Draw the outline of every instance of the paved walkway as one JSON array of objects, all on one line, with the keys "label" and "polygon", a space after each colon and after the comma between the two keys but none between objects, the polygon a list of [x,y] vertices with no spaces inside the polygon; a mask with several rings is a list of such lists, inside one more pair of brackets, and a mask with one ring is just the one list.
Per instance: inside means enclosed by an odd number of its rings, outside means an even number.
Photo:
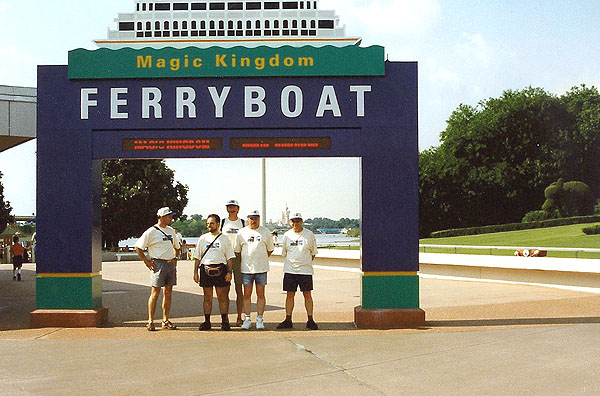
[{"label": "paved walkway", "polygon": [[[595,395],[600,387],[600,295],[532,286],[430,279],[421,280],[421,306],[427,313],[427,328],[415,330],[356,330],[353,325],[352,307],[360,304],[360,274],[352,271],[320,268],[315,273],[315,317],[322,330],[310,331],[303,329],[304,313],[300,296],[296,299],[295,330],[278,332],[274,327],[284,316],[280,263],[273,263],[267,288],[266,331],[243,331],[237,328],[227,334],[216,329],[209,333],[196,331],[201,319],[201,291],[191,280],[192,262],[183,262],[179,269],[179,284],[175,289],[172,317],[181,330],[150,333],[144,330],[148,274],[140,262],[104,263],[103,270],[104,287],[103,302],[109,309],[109,326],[96,329],[28,329],[28,315],[35,307],[35,268],[26,264],[22,282],[12,282],[10,266],[0,265],[0,387],[2,395],[134,395],[159,394],[194,395],[450,395]],[[215,301],[212,312],[219,312]]]}]

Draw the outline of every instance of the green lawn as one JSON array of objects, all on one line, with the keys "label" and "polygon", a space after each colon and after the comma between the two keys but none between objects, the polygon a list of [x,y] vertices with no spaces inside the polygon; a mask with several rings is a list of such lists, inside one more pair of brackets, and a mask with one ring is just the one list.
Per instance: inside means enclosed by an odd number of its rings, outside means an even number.
[{"label": "green lawn", "polygon": [[[506,232],[468,236],[445,238],[426,238],[420,240],[420,244],[453,245],[488,246],[549,247],[578,248],[591,248],[596,249],[600,248],[600,235],[585,235],[581,229],[600,223],[592,223],[537,229]],[[468,249],[457,248],[456,253],[467,254],[490,254],[490,250]],[[426,248],[426,252],[437,253],[455,253],[455,248]],[[549,251],[548,257],[575,257],[576,252],[557,252]],[[600,258],[600,253],[577,252],[577,258]],[[512,255],[515,250],[492,250],[493,255]]]}]

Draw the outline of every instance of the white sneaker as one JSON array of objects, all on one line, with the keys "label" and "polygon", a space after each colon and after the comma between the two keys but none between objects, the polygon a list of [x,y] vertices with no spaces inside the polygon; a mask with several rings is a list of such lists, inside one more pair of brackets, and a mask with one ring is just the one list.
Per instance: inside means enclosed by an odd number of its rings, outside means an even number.
[{"label": "white sneaker", "polygon": [[246,317],[244,320],[242,325],[241,328],[245,330],[249,330],[251,326],[251,321],[250,317]]},{"label": "white sneaker", "polygon": [[256,325],[256,329],[259,330],[264,330],[265,328],[263,318],[262,316],[258,316],[257,318]]}]

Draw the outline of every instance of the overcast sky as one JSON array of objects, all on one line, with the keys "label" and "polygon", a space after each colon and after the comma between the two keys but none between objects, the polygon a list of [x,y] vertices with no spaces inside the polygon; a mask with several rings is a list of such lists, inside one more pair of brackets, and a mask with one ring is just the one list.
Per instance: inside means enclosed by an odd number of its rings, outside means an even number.
[{"label": "overcast sky", "polygon": [[[363,47],[374,44],[383,45],[391,61],[417,61],[419,65],[419,145],[422,150],[439,144],[439,135],[452,111],[461,103],[475,105],[482,99],[499,96],[505,89],[522,89],[529,86],[541,87],[552,93],[561,94],[578,84],[600,86],[600,59],[598,55],[600,40],[600,2],[588,0],[561,1],[553,0],[320,0],[320,9],[335,9],[350,36],[363,37]],[[107,28],[115,26],[113,20],[119,12],[133,11],[134,0],[0,0],[0,85],[36,86],[36,64],[67,64],[67,51],[76,48],[95,49],[92,39],[105,37]],[[358,159],[268,159],[267,218],[277,219],[287,202],[292,210],[302,211],[306,217],[360,217],[359,185],[360,164]],[[241,201],[242,213],[260,207],[260,159],[242,160],[168,160],[168,165],[176,171],[176,179],[190,186],[188,214],[220,211],[225,201],[233,197]],[[35,141],[0,154],[0,168],[4,175],[5,197],[10,201],[15,215],[28,215],[35,212]],[[214,193],[209,195],[203,181],[215,187]],[[236,180],[226,184],[223,180]]]}]

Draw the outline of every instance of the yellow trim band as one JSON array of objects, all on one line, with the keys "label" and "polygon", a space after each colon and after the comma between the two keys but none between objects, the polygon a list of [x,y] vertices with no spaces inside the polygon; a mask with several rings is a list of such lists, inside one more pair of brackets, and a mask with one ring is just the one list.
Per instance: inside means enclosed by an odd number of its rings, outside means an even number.
[{"label": "yellow trim band", "polygon": [[418,276],[418,272],[364,272],[363,275],[366,276]]},{"label": "yellow trim band", "polygon": [[84,278],[100,276],[100,272],[96,272],[94,273],[41,273],[36,276],[39,278]]}]

